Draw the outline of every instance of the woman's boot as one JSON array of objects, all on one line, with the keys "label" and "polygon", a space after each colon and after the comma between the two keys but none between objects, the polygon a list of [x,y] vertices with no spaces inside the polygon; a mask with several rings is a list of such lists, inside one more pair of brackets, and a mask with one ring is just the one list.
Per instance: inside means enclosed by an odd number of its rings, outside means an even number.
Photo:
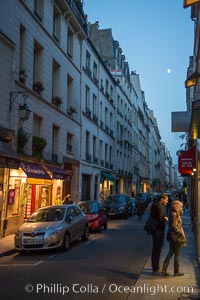
[{"label": "woman's boot", "polygon": [[169,262],[168,262],[165,260],[163,264],[162,273],[163,276],[169,276],[169,272],[168,274],[167,269],[168,268]]},{"label": "woman's boot", "polygon": [[174,263],[174,276],[184,276],[184,273],[179,272],[179,264],[178,263]]}]

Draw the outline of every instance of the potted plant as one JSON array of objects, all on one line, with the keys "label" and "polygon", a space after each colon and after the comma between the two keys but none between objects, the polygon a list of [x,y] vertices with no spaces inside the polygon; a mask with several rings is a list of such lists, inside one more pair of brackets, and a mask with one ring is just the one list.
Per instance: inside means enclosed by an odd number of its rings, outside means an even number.
[{"label": "potted plant", "polygon": [[57,107],[61,106],[61,105],[63,102],[61,98],[57,96],[54,96],[52,100],[52,103],[56,105]]},{"label": "potted plant", "polygon": [[34,157],[41,158],[43,157],[42,152],[43,154],[43,151],[47,144],[46,140],[42,137],[37,136],[33,136],[32,141],[32,154]]},{"label": "potted plant", "polygon": [[36,92],[40,94],[44,89],[44,87],[42,81],[38,81],[34,83],[33,88]]},{"label": "potted plant", "polygon": [[17,152],[21,154],[25,153],[24,152],[24,148],[27,143],[28,143],[30,136],[30,134],[25,131],[24,130],[23,128],[19,128],[18,131],[17,146]]},{"label": "potted plant", "polygon": [[25,69],[21,69],[19,73],[19,79],[24,85],[28,76],[25,71]]}]

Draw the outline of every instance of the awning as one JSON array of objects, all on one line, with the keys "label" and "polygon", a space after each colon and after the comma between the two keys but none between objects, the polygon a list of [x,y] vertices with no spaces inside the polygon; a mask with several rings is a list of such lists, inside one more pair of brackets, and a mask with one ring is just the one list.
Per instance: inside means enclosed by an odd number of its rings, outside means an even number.
[{"label": "awning", "polygon": [[196,145],[194,145],[188,150],[184,152],[178,158],[178,170],[180,174],[185,175],[191,175],[193,171],[196,167]]},{"label": "awning", "polygon": [[31,178],[40,179],[51,180],[51,178],[44,168],[39,164],[31,162],[27,162],[21,161],[20,164],[21,167],[28,177]]},{"label": "awning", "polygon": [[115,177],[109,172],[103,172],[102,170],[101,175],[102,179],[109,180],[110,181],[114,181],[115,179]]},{"label": "awning", "polygon": [[73,174],[71,170],[69,171],[64,169],[64,168],[57,166],[44,165],[45,169],[49,172],[50,172],[53,179],[58,179],[65,180],[68,176],[72,176],[72,174]]},{"label": "awning", "polygon": [[20,161],[17,153],[8,143],[0,141],[0,167],[10,168],[17,169],[19,168],[19,163]]}]

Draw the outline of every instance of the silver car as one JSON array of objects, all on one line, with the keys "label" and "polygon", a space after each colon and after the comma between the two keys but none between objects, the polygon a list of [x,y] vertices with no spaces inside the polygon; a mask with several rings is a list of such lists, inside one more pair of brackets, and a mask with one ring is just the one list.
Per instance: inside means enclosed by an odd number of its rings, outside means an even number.
[{"label": "silver car", "polygon": [[57,248],[58,247],[62,247],[66,250],[68,250],[72,241],[79,239],[80,237],[84,240],[88,240],[89,236],[89,229],[86,215],[83,212],[77,205],[71,204],[67,204],[69,205],[51,206],[41,208],[34,212],[26,222],[16,231],[15,236],[15,249],[18,251],[41,250]]}]

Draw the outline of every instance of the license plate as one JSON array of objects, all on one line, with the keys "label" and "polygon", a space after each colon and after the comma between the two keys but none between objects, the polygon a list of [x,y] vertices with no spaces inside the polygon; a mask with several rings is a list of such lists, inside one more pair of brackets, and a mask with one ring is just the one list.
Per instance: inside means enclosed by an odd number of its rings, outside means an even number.
[{"label": "license plate", "polygon": [[33,245],[42,244],[43,243],[43,239],[23,239],[23,244],[26,245]]}]

